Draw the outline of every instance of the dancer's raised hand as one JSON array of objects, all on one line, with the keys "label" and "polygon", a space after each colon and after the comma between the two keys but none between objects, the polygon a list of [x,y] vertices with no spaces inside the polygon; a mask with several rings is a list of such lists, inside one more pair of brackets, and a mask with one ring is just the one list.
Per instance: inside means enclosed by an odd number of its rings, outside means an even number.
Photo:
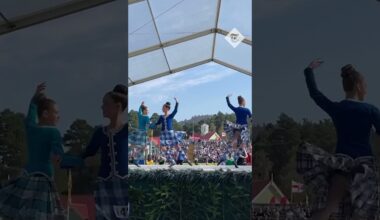
[{"label": "dancer's raised hand", "polygon": [[233,94],[228,94],[227,96],[229,99],[232,95]]},{"label": "dancer's raised hand", "polygon": [[174,99],[176,102],[177,104],[178,102],[178,101],[176,97],[174,97]]},{"label": "dancer's raised hand", "polygon": [[38,84],[35,92],[35,95],[38,95],[43,94],[46,89],[46,82],[45,82]]},{"label": "dancer's raised hand", "polygon": [[320,59],[316,59],[314,60],[310,63],[308,67],[312,69],[315,69],[321,66],[321,65],[325,62]]},{"label": "dancer's raised hand", "polygon": [[46,83],[44,82],[39,84],[38,84],[34,95],[33,98],[34,99],[38,99],[45,96],[44,91],[45,93],[46,87]]},{"label": "dancer's raised hand", "polygon": [[144,101],[142,101],[141,106],[144,106]]}]

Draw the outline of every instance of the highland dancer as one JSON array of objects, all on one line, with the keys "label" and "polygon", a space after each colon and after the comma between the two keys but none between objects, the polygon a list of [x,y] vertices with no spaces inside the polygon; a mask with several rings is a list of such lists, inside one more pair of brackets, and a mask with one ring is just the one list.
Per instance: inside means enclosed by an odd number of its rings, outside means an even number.
[{"label": "highland dancer", "polygon": [[45,96],[46,83],[39,84],[35,94],[30,103],[28,113],[25,122],[25,126],[27,135],[28,161],[24,171],[20,177],[7,183],[0,191],[0,218],[13,219],[45,220],[58,219],[65,219],[67,214],[61,205],[58,192],[56,188],[53,176],[53,169],[52,160],[60,161],[61,167],[69,168],[75,166],[83,166],[83,160],[75,157],[70,157],[64,154],[61,135],[56,126],[59,119],[58,109],[55,101]]},{"label": "highland dancer", "polygon": [[127,174],[128,174],[128,125],[123,120],[123,116],[124,112],[127,107],[127,87],[123,85],[117,85],[113,90],[105,94],[102,107],[103,117],[109,119],[110,123],[106,126],[97,128],[92,137],[90,142],[82,156],[84,158],[94,156],[101,149],[101,163],[98,174],[97,188],[95,194],[97,215],[96,220],[128,219],[129,210]]},{"label": "highland dancer", "polygon": [[[227,103],[230,109],[235,113],[236,119],[236,123],[233,123],[227,120],[223,128],[228,135],[230,139],[233,139],[231,144],[233,149],[232,150],[234,157],[234,164],[236,168],[238,168],[237,163],[238,158],[239,160],[239,155],[237,151],[238,146],[245,147],[250,147],[250,136],[248,124],[248,118],[252,118],[251,111],[245,107],[246,103],[244,98],[242,96],[238,96],[238,101],[239,107],[235,107],[231,104],[229,99],[232,95],[228,95],[226,98]],[[231,152],[231,150],[227,150],[230,152]],[[222,162],[220,160],[219,164]]]},{"label": "highland dancer", "polygon": [[176,98],[175,97],[176,104],[174,109],[172,113],[170,115],[169,112],[171,107],[171,103],[167,102],[163,105],[162,110],[164,114],[159,117],[158,121],[154,124],[151,125],[151,128],[154,128],[161,124],[160,144],[161,146],[161,156],[165,157],[167,162],[170,164],[170,168],[176,165],[175,158],[174,160],[175,147],[177,147],[179,143],[179,142],[178,138],[173,129],[173,120],[176,114],[177,114],[178,106],[178,102]]},{"label": "highland dancer", "polygon": [[314,70],[322,64],[322,60],[314,60],[304,71],[307,86],[311,97],[318,106],[328,113],[334,123],[337,135],[337,144],[335,154],[330,154],[319,148],[306,143],[301,145],[297,157],[297,167],[298,171],[304,178],[305,184],[311,186],[315,193],[315,197],[312,220],[323,220],[328,219],[333,212],[339,210],[343,219],[375,219],[379,209],[378,184],[378,173],[373,152],[370,143],[371,130],[374,126],[376,133],[380,135],[380,110],[374,106],[363,101],[367,93],[366,83],[363,75],[356,70],[352,65],[347,65],[341,68],[342,85],[346,95],[345,99],[339,102],[334,102],[329,99],[319,91],[314,78]]},{"label": "highland dancer", "polygon": [[133,161],[134,164],[139,167],[138,161],[146,159],[144,158],[144,154],[148,143],[148,135],[147,131],[150,125],[150,119],[148,115],[149,111],[148,112],[148,107],[144,105],[143,101],[139,109],[138,116],[138,130],[133,132],[130,133],[132,134],[128,134],[129,136],[129,144],[131,144],[133,148],[134,155],[133,156],[134,160]]}]

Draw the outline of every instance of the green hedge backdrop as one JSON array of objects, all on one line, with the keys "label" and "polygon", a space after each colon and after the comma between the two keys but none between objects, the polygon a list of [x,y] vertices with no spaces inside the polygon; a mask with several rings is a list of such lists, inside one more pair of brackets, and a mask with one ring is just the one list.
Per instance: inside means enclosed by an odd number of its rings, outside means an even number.
[{"label": "green hedge backdrop", "polygon": [[218,171],[212,172],[188,170],[177,171],[175,170],[159,170],[151,171],[131,170],[129,174],[129,181],[130,219],[135,220],[217,220],[250,220],[251,197],[252,181],[252,173],[240,172],[228,172]]}]

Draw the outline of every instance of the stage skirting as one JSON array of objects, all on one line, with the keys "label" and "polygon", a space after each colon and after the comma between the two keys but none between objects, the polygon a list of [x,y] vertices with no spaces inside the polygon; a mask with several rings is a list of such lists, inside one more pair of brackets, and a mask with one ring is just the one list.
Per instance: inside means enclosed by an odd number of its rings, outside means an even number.
[{"label": "stage skirting", "polygon": [[143,166],[139,168],[131,165],[129,168],[129,178],[130,220],[138,219],[189,220],[204,220],[225,219],[250,220],[252,177],[251,166],[241,166],[237,169],[232,166],[193,166],[191,167],[187,165],[175,166],[171,169],[166,165],[156,166]]}]

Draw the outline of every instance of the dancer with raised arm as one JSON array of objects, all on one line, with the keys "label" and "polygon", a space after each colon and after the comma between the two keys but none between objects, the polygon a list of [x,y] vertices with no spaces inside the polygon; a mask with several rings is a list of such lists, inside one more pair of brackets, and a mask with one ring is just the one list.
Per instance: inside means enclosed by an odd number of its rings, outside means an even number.
[{"label": "dancer with raised arm", "polygon": [[91,140],[82,156],[84,158],[93,156],[101,149],[101,163],[98,174],[97,188],[95,192],[96,210],[96,220],[127,219],[129,212],[127,175],[128,173],[128,124],[124,123],[123,116],[124,112],[127,107],[128,90],[126,86],[122,85],[116,85],[113,90],[105,94],[102,107],[103,117],[109,119],[110,123],[106,126],[97,128],[94,133]]},{"label": "dancer with raised arm", "polygon": [[[228,135],[231,140],[232,138],[232,144],[234,155],[234,164],[237,169],[237,161],[239,157],[237,153],[237,149],[240,144],[246,147],[250,146],[250,136],[248,124],[248,118],[252,118],[252,114],[250,110],[245,107],[246,103],[244,98],[242,96],[238,96],[238,101],[239,107],[236,107],[231,104],[229,99],[232,95],[231,94],[226,97],[227,104],[230,109],[235,113],[236,119],[236,123],[233,123],[227,120],[223,128]],[[219,164],[222,162],[220,160]]]},{"label": "dancer with raised arm", "polygon": [[178,100],[175,98],[176,103],[175,107],[172,113],[170,115],[169,112],[171,107],[171,103],[167,102],[163,105],[162,110],[164,114],[159,117],[158,121],[154,124],[151,125],[151,128],[155,128],[156,126],[161,125],[160,143],[161,147],[161,155],[165,157],[166,158],[166,162],[167,162],[171,165],[168,167],[173,167],[176,163],[174,157],[174,148],[178,146],[179,142],[179,141],[173,129],[173,120],[176,114],[177,114],[178,106]]},{"label": "dancer with raised arm", "polygon": [[0,190],[0,217],[4,217],[7,219],[24,219],[39,220],[64,219],[66,214],[60,202],[59,195],[56,188],[53,176],[53,160],[59,161],[62,167],[69,168],[75,166],[83,166],[83,161],[80,157],[71,157],[64,154],[62,143],[62,138],[57,126],[59,119],[59,112],[56,102],[45,95],[46,85],[47,84],[43,83],[37,86],[36,92],[30,103],[28,113],[25,122],[27,136],[28,158],[26,167],[22,175],[18,178],[10,182]]},{"label": "dancer with raised arm", "polygon": [[139,166],[138,161],[143,160],[144,158],[144,153],[148,143],[148,135],[147,131],[150,125],[150,119],[148,115],[149,113],[148,107],[142,102],[139,108],[138,117],[138,130],[133,132],[129,135],[129,144],[131,144],[135,153],[135,155],[133,155],[134,160],[133,163],[137,166]]},{"label": "dancer with raised arm", "polygon": [[350,207],[340,211],[343,219],[374,219],[378,212],[378,176],[375,161],[370,142],[371,131],[373,126],[379,136],[380,132],[380,111],[374,106],[364,102],[365,97],[367,93],[367,88],[364,76],[360,73],[351,65],[347,65],[341,68],[341,74],[343,87],[345,94],[345,99],[339,102],[333,102],[322,93],[318,88],[314,76],[314,70],[318,68],[323,62],[317,59],[311,62],[304,72],[307,86],[310,96],[318,106],[330,116],[334,124],[337,135],[337,142],[335,154],[330,154],[319,148],[307,143],[301,144],[297,157],[297,168],[299,173],[303,175],[305,184],[311,186],[315,193],[316,198],[314,202],[312,220],[327,220],[333,212],[338,211],[340,207]]}]

